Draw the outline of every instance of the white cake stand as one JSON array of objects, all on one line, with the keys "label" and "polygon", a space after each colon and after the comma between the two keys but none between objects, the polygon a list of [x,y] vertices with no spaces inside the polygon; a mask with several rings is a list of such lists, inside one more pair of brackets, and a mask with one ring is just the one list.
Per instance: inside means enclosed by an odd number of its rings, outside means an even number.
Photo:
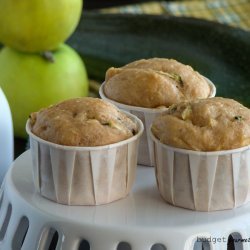
[{"label": "white cake stand", "polygon": [[[233,210],[207,213],[203,212],[196,212],[171,206],[165,203],[161,198],[157,190],[153,168],[145,167],[138,167],[136,183],[130,195],[126,198],[107,205],[95,206],[67,206],[54,203],[42,197],[34,191],[30,151],[26,151],[13,164],[6,177],[0,193],[0,250],[54,250],[90,250],[182,250],[205,249],[226,250],[229,236],[237,242],[234,249],[250,249],[250,242],[239,242],[250,239],[250,204]],[[202,242],[200,238],[207,238],[208,242]],[[196,242],[198,237],[201,242]]]}]

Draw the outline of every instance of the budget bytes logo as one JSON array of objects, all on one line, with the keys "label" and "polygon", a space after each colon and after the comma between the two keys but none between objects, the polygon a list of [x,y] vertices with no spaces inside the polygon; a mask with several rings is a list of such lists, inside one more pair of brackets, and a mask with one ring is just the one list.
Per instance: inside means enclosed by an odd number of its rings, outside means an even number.
[{"label": "budget bytes logo", "polygon": [[[225,242],[225,243],[228,242],[228,238],[224,237],[211,237],[211,236],[207,238],[203,237],[197,237],[197,242],[210,243],[216,244],[218,241],[218,243]],[[233,238],[231,239],[235,242],[242,242],[242,243],[246,242],[250,242],[250,238]]]}]

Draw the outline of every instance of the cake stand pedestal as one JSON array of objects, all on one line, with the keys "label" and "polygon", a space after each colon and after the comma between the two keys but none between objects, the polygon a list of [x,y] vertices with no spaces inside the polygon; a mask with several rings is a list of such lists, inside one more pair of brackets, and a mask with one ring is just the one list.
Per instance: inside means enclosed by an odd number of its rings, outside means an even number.
[{"label": "cake stand pedestal", "polygon": [[30,151],[26,151],[14,162],[5,179],[0,192],[0,250],[37,250],[80,250],[165,250],[184,250],[203,249],[224,250],[228,249],[228,238],[234,241],[235,249],[250,250],[250,204],[233,210],[214,212],[196,212],[172,206],[164,202],[158,193],[153,168],[138,166],[136,182],[130,195],[126,198],[106,205],[94,206],[69,206],[57,204],[40,196],[35,190],[32,178],[32,164]]}]

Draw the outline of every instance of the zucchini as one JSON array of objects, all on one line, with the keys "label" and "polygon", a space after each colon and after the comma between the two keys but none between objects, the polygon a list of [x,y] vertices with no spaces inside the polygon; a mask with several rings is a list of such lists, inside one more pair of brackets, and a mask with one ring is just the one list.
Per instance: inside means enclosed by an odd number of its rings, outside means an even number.
[{"label": "zucchini", "polygon": [[188,64],[215,83],[217,90],[217,95],[227,97],[233,98],[250,107],[250,72],[249,68],[250,64],[250,33],[246,31],[213,22],[191,18],[184,18],[159,15],[105,14],[101,14],[93,12],[84,12],[80,22],[75,32],[68,42],[73,47],[78,51],[83,58],[87,68],[90,77],[101,82],[104,80],[105,73],[108,68],[112,66],[120,66],[132,61],[143,58],[158,57],[174,58],[179,61]]}]

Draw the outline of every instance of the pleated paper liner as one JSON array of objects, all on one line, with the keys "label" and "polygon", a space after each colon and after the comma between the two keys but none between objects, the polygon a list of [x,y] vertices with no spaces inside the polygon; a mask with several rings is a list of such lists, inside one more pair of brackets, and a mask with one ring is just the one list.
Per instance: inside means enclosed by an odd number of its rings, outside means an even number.
[{"label": "pleated paper liner", "polygon": [[246,204],[250,198],[250,146],[229,150],[209,152],[204,152],[180,149],[163,144],[151,133],[150,134],[154,144],[154,148],[156,160],[155,170],[158,188],[161,195],[164,200],[172,205],[198,211],[212,211],[230,209]]},{"label": "pleated paper liner", "polygon": [[30,145],[32,157],[34,183],[38,192],[43,196],[58,203],[69,205],[97,205],[109,203],[127,196],[131,189],[134,182],[137,163],[137,156],[139,140],[143,132],[143,124],[138,118],[123,111],[130,118],[135,121],[138,127],[138,133],[129,139],[109,145],[93,147],[76,147],[59,145],[44,140],[38,137],[31,132],[29,122],[29,120],[26,125],[26,129],[30,139]]},{"label": "pleated paper liner", "polygon": [[[153,143],[150,137],[150,128],[152,123],[156,116],[167,110],[167,108],[146,108],[133,106],[120,103],[106,97],[104,91],[104,87],[105,81],[101,86],[99,90],[99,95],[100,93],[101,98],[115,105],[119,108],[128,112],[138,117],[143,122],[144,128],[144,132],[140,141],[139,147],[138,164],[149,166],[154,166],[155,164],[155,160],[153,147]],[[216,94],[216,88],[214,84],[208,79],[204,77],[207,81],[210,87],[211,91],[209,97],[214,97]]]}]

